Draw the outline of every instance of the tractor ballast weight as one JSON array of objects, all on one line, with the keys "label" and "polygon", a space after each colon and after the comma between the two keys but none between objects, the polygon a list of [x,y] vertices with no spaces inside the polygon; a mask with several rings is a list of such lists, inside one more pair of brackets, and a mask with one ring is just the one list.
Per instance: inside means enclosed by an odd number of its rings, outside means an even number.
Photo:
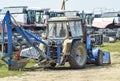
[{"label": "tractor ballast weight", "polygon": [[[81,19],[78,17],[63,17],[51,18],[48,22],[48,26],[46,30],[46,37],[45,41],[39,37],[36,36],[29,31],[25,30],[24,28],[13,23],[14,22],[10,19],[12,18],[9,12],[10,11],[8,11],[5,16],[2,23],[2,42],[4,45],[4,31],[5,27],[7,28],[8,36],[8,53],[3,55],[2,60],[10,66],[14,66],[14,63],[17,63],[15,62],[13,62],[12,47],[13,42],[12,39],[12,28],[13,28],[24,37],[29,44],[39,52],[38,57],[39,63],[37,64],[48,65],[51,67],[55,67],[57,63],[57,65],[63,65],[66,63],[64,62],[69,62],[71,67],[74,68],[82,68],[84,67],[86,63],[93,63],[97,65],[101,65],[104,63],[110,63],[110,53],[108,52],[104,52],[98,48],[94,48],[93,50],[93,44],[91,44],[95,41],[90,38],[94,36],[88,35],[87,36],[86,40],[84,40],[84,33],[82,28]],[[9,59],[6,61],[7,56]],[[43,63],[41,62],[46,61]],[[94,43],[94,44],[98,44],[96,43]],[[13,20],[15,21],[14,18]],[[38,46],[40,45],[41,47]],[[63,31],[60,31],[61,30]]]}]

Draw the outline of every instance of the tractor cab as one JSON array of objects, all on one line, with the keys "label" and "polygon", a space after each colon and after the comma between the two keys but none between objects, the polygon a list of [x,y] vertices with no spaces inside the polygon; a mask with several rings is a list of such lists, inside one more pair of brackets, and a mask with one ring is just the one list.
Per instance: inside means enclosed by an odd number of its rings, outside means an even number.
[{"label": "tractor cab", "polygon": [[[50,48],[49,48],[50,50],[51,58],[54,60],[52,64],[55,62],[55,63],[59,63],[60,65],[64,65],[67,61],[69,62],[71,67],[74,68],[83,68],[85,64],[87,59],[87,55],[85,45],[83,39],[84,36],[82,26],[82,22],[80,18],[80,17],[75,16],[73,17],[57,17],[51,18],[48,20],[47,35],[47,39],[45,40],[49,41],[47,43],[49,44]],[[40,48],[42,50],[44,50],[42,46],[42,44]],[[77,49],[74,49],[75,48]]]},{"label": "tractor cab", "polygon": [[79,17],[53,17],[55,18],[51,18],[48,20],[49,24],[48,22],[47,34],[47,38],[50,39],[59,39],[74,38],[81,38],[79,37],[83,36],[83,34],[81,20]]},{"label": "tractor cab", "polygon": [[32,7],[30,8],[31,7],[27,8],[27,20],[28,24],[36,24],[34,23],[39,24],[44,24],[45,23],[44,16],[46,16],[50,14],[48,12],[49,8],[36,8]]},{"label": "tractor cab", "polygon": [[[100,44],[97,42],[101,40],[98,40],[99,36],[97,35],[93,36],[91,35],[87,35],[86,33],[86,29],[87,28],[83,27],[82,20],[81,21],[80,17],[75,16],[73,17],[57,17],[51,18],[48,20],[47,35],[47,40],[50,47],[50,53],[52,57],[56,57],[52,59],[54,59],[55,62],[57,58],[57,62],[55,63],[59,63],[64,65],[64,63],[68,61],[69,62],[71,67],[74,68],[82,68],[84,67],[86,63],[93,63],[97,65],[102,65],[104,63],[110,63],[110,59],[104,59],[110,57],[108,52],[103,52],[98,48],[94,48],[93,45],[93,41],[96,45]],[[63,56],[62,58],[59,56]],[[94,37],[94,41],[93,39]]]}]

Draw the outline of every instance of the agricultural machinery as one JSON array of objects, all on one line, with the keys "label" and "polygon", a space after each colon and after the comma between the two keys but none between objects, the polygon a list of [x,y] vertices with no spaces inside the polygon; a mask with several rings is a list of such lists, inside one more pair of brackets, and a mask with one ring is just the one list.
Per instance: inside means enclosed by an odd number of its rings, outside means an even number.
[{"label": "agricultural machinery", "polygon": [[96,18],[93,19],[92,28],[94,28],[97,33],[102,33],[104,35],[104,39],[106,39],[103,41],[108,42],[115,42],[117,38],[118,40],[120,36],[119,35],[120,23],[119,25],[120,21],[120,14],[117,10],[117,12],[113,11],[115,12],[105,12],[100,16],[102,17]]},{"label": "agricultural machinery", "polygon": [[[8,38],[8,49],[7,53],[3,54],[2,59],[9,67],[9,70],[19,69],[22,68],[18,65],[21,65],[19,61],[27,58],[36,59],[38,60],[38,64],[39,66],[48,67],[54,67],[58,65],[63,65],[67,62],[69,62],[71,68],[84,68],[87,63],[90,63],[98,65],[102,65],[105,63],[110,63],[110,53],[106,51],[103,51],[98,48],[96,48],[92,47],[96,44],[101,44],[101,42],[97,42],[99,41],[99,37],[98,40],[95,38],[99,36],[95,36],[89,35],[86,34],[86,29],[82,24],[82,20],[78,17],[55,17],[48,20],[48,26],[46,30],[46,33],[42,35],[42,37],[37,36],[31,32],[25,29],[21,26],[16,23],[14,19],[10,14],[8,10],[2,22],[2,43],[4,46],[4,30],[6,26]],[[29,46],[23,49],[19,49],[20,51],[20,57],[22,57],[18,60],[15,60],[13,54],[13,47],[17,44],[14,44],[15,39],[15,35],[13,38],[14,33],[12,31],[14,30],[22,36],[27,42]],[[19,42],[18,40],[17,43]],[[24,64],[22,67],[23,68]]]}]

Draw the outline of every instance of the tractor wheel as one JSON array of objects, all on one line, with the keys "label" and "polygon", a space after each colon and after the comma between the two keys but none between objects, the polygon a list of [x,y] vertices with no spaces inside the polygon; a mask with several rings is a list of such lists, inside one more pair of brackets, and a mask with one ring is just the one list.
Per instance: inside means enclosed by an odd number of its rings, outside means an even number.
[{"label": "tractor wheel", "polygon": [[96,60],[96,65],[98,66],[102,66],[103,64],[103,53],[100,49],[98,52],[98,58]]},{"label": "tractor wheel", "polygon": [[72,43],[70,54],[69,61],[71,68],[79,69],[84,68],[85,65],[87,61],[87,54],[86,49],[84,44],[79,41],[75,41],[74,43],[73,41],[73,45]]}]

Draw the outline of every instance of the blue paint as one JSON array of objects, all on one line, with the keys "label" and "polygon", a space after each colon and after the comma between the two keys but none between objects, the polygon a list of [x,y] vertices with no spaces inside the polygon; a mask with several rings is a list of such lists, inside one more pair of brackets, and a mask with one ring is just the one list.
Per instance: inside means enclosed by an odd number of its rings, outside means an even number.
[{"label": "blue paint", "polygon": [[61,43],[60,45],[58,41],[57,50],[57,61],[60,65],[61,61]]},{"label": "blue paint", "polygon": [[110,59],[111,61],[110,56],[110,52],[104,51],[103,54],[103,63],[110,63]]},{"label": "blue paint", "polygon": [[92,53],[94,57],[94,58],[98,58],[98,54],[100,49],[98,48],[94,48],[92,51]]},{"label": "blue paint", "polygon": [[87,36],[86,45],[87,50],[91,50],[92,49],[91,42],[91,36],[89,36],[91,35]]},{"label": "blue paint", "polygon": [[[47,50],[47,54],[45,54],[45,58],[50,58],[50,53],[49,46],[43,41],[42,40],[42,39],[34,35],[30,32],[26,30],[22,27],[17,26],[13,24],[10,17],[11,17],[9,12],[8,10],[3,20],[2,25],[2,42],[4,45],[4,36],[5,22],[6,22],[7,31],[8,35],[8,53],[3,55],[5,56],[2,57],[2,59],[5,63],[9,65],[12,64],[12,56],[13,58],[12,53],[12,27],[14,27],[16,31],[22,35],[28,42],[30,44],[33,46],[34,46],[34,48],[40,52],[42,52],[41,48],[40,50],[38,46],[34,44],[34,41],[30,38],[34,38],[36,42],[37,40],[40,44],[41,43],[46,46]],[[10,59],[6,60],[4,59],[8,57],[8,58]]]},{"label": "blue paint", "polygon": [[63,40],[52,40],[55,44],[56,46],[57,44],[57,50],[55,50],[57,55],[57,63],[61,64],[59,63],[61,63],[61,59],[62,47]]},{"label": "blue paint", "polygon": [[[11,21],[10,15],[9,12],[7,12],[3,20],[2,25],[2,42],[4,45],[4,36],[5,22],[6,22],[7,31],[8,35],[8,40],[9,38],[8,43],[8,54],[5,54],[2,58],[2,59],[6,64],[10,65],[12,62],[12,27],[13,26],[9,25]],[[8,60],[8,61],[3,58],[6,58],[9,57]]]}]

